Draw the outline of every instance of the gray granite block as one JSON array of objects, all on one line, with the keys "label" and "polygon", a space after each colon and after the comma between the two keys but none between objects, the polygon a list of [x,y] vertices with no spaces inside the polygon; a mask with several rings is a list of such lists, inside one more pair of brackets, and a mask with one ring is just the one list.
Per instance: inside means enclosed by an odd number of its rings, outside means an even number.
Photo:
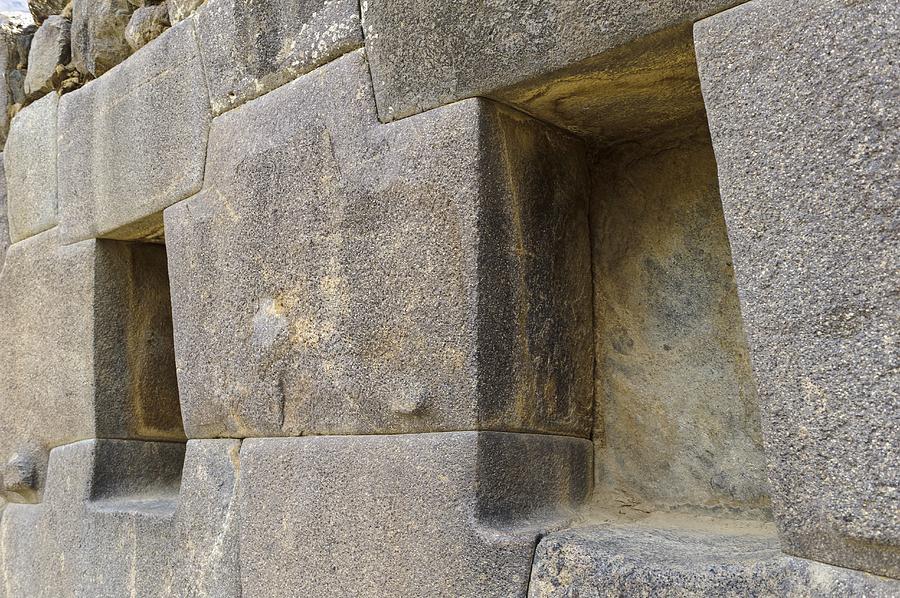
[{"label": "gray granite block", "polygon": [[490,95],[497,90],[558,70],[654,32],[696,19],[735,4],[739,0],[503,0],[492,2],[477,0],[368,0],[363,3],[363,27],[379,114],[383,120],[392,120],[468,97]]},{"label": "gray granite block", "polygon": [[57,224],[57,118],[59,97],[55,93],[51,93],[20,111],[12,120],[8,138],[3,152],[7,190],[7,207],[9,218],[9,229],[11,241],[16,242],[51,228]]},{"label": "gray granite block", "polygon": [[244,440],[241,451],[241,577],[244,596],[476,596],[480,597],[524,595],[534,550],[539,534],[564,522],[589,491],[591,446],[588,440],[542,435],[462,432],[458,433]]},{"label": "gray granite block", "polygon": [[771,596],[794,598],[865,596],[871,598],[892,598],[900,593],[899,581],[782,554],[774,535],[718,530],[710,524],[711,529],[665,528],[609,523],[551,533],[542,539],[536,551],[529,592],[529,597],[589,597],[648,596],[663,598],[694,596],[726,597]]},{"label": "gray granite block", "polygon": [[125,38],[125,31],[132,13],[139,4],[132,0],[72,0],[71,51],[73,65],[83,74],[91,78],[99,77],[129,57],[132,51]]},{"label": "gray granite block", "polygon": [[195,16],[202,54],[210,89],[210,97],[214,113],[219,114],[268,92],[317,67],[361,46],[363,42],[358,0],[259,0],[252,2],[241,0],[208,0]]},{"label": "gray granite block", "polygon": [[741,303],[759,388],[774,510],[784,548],[791,554],[900,578],[900,403],[896,333],[898,328],[897,275],[900,252],[898,221],[900,103],[896,91],[900,45],[900,19],[895,1],[879,0],[869,2],[757,0],[698,23],[695,28],[697,52],[732,248]]},{"label": "gray granite block", "polygon": [[85,440],[52,450],[46,491],[42,505],[6,505],[0,524],[0,549],[4,587],[8,596],[70,596],[84,598],[130,596],[240,596],[236,544],[235,491],[239,470],[239,441],[221,440],[192,441],[187,444],[113,440]]},{"label": "gray granite block", "polygon": [[0,421],[0,462],[18,472],[29,471],[30,483],[12,483],[3,490],[11,500],[35,501],[41,496],[48,449],[52,447],[93,436],[132,438],[183,439],[174,368],[174,357],[164,248],[107,241],[90,241],[60,247],[55,228],[10,246],[0,280],[0,395],[4,416]]},{"label": "gray granite block", "polygon": [[161,234],[162,222],[161,211],[166,207],[197,192],[202,183],[210,114],[208,95],[192,22],[185,22],[168,30],[146,47],[99,79],[63,97],[60,102],[59,159],[61,238],[68,243],[93,237],[144,238]]},{"label": "gray granite block", "polygon": [[55,15],[48,18],[38,29],[35,33],[31,45],[28,57],[28,68],[24,83],[24,90],[27,95],[44,93],[53,89],[53,80],[58,65],[64,65],[68,63],[70,56],[70,22],[62,17]]},{"label": "gray granite block", "polygon": [[7,250],[10,244],[8,211],[7,208],[7,189],[4,164],[2,152],[0,154],[0,270],[2,270]]},{"label": "gray granite block", "polygon": [[205,187],[198,196],[167,209],[165,215],[182,408],[188,437],[420,432],[483,429],[589,435],[592,385],[590,258],[586,204],[587,179],[580,142],[525,116],[476,99],[386,126],[377,122],[364,55],[360,49],[213,121]]}]

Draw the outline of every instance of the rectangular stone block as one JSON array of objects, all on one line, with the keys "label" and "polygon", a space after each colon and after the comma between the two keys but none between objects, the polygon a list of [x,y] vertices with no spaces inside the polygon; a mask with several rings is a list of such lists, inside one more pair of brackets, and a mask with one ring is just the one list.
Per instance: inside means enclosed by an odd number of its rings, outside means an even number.
[{"label": "rectangular stone block", "polygon": [[900,594],[900,582],[886,578],[785,555],[780,551],[775,537],[753,529],[722,529],[710,532],[708,520],[704,530],[681,527],[657,528],[636,524],[614,523],[576,528],[550,534],[542,539],[537,548],[528,595],[533,598],[581,596],[792,596],[889,598]]},{"label": "rectangular stone block", "polygon": [[175,373],[165,253],[162,247],[106,241],[92,241],[60,246],[55,228],[10,246],[0,280],[0,401],[4,407],[0,423],[0,461],[30,480],[14,485],[4,473],[6,498],[31,501],[40,497],[49,448],[93,436],[128,438],[183,439]]},{"label": "rectangular stone block", "polygon": [[369,0],[361,4],[367,53],[370,62],[379,114],[383,120],[394,120],[467,97],[488,96],[501,89],[571,65],[651,33],[693,20],[736,4],[740,0],[665,0],[661,1],[603,0],[505,0],[490,2],[479,0]]},{"label": "rectangular stone block", "polygon": [[7,250],[10,244],[8,212],[7,207],[7,191],[3,154],[0,152],[0,270],[2,270]]},{"label": "rectangular stone block", "polygon": [[[480,597],[525,595],[536,538],[547,529],[562,524],[589,492],[591,445],[588,440],[542,435],[460,432],[456,433],[245,440],[241,450],[242,476],[240,499],[241,526],[240,543],[242,589],[245,596],[476,596]],[[278,566],[272,566],[273,555],[278,555]]]},{"label": "rectangular stone block", "polygon": [[868,2],[756,0],[696,24],[695,39],[743,313],[760,394],[774,510],[784,548],[790,554],[900,578],[900,400],[897,371],[897,275],[900,250],[897,207],[900,111],[896,87],[900,32],[896,3],[886,0]]},{"label": "rectangular stone block", "polygon": [[61,238],[68,243],[95,237],[127,239],[148,238],[161,234],[162,209],[197,192],[202,182],[210,113],[208,94],[192,22],[185,22],[167,31],[151,44],[85,87],[64,96],[60,103],[59,158]]},{"label": "rectangular stone block", "polygon": [[214,113],[219,114],[268,92],[309,71],[361,46],[363,42],[358,0],[258,0],[250,3],[245,0],[208,0],[195,16],[201,51],[210,89],[210,97]]},{"label": "rectangular stone block", "polygon": [[183,596],[239,597],[237,546],[236,487],[239,474],[239,441],[225,440],[192,441],[187,444],[113,440],[86,440],[53,449],[48,472],[48,486],[42,505],[7,504],[0,523],[0,551],[5,593],[9,596],[71,596],[80,598],[117,597],[125,595],[146,597]]},{"label": "rectangular stone block", "polygon": [[57,127],[58,97],[54,92],[23,109],[13,118],[3,154],[6,179],[10,239],[15,242],[49,229],[57,224]]},{"label": "rectangular stone block", "polygon": [[591,284],[586,171],[582,166],[583,147],[576,139],[513,111],[479,99],[461,103],[391,125],[378,124],[364,54],[358,50],[213,121],[205,187],[198,196],[166,210],[165,218],[172,284],[180,393],[188,437],[420,432],[484,429],[590,435],[592,397]]}]

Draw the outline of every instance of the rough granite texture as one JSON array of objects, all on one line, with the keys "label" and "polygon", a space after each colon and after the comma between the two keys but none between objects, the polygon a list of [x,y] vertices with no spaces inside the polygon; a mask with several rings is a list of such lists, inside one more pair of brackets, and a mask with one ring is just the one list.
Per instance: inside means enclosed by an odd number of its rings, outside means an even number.
[{"label": "rough granite texture", "polygon": [[96,236],[127,239],[153,237],[162,233],[162,209],[197,192],[202,182],[210,116],[208,96],[192,22],[186,21],[168,30],[155,41],[101,78],[63,97],[60,102],[59,153],[61,237],[68,243]]},{"label": "rough granite texture", "polygon": [[170,21],[173,25],[183,20],[191,15],[199,7],[204,4],[205,0],[167,0],[166,3]]},{"label": "rough granite texture", "polygon": [[543,538],[537,547],[528,595],[532,598],[651,596],[661,598],[697,596],[740,598],[751,596],[777,596],[783,598],[843,598],[849,596],[864,596],[868,598],[893,598],[900,594],[900,581],[788,556],[781,552],[776,537],[763,535],[727,533],[723,531],[648,527],[612,523],[585,527],[552,533]]},{"label": "rough granite texture", "polygon": [[358,0],[258,0],[250,3],[245,0],[209,0],[196,14],[197,30],[210,89],[210,97],[214,113],[219,114],[268,92],[309,71],[361,46],[363,42]]},{"label": "rough granite texture", "polygon": [[504,0],[492,2],[477,0],[367,0],[362,2],[364,31],[379,115],[386,122],[467,97],[489,95],[498,90],[573,64],[654,32],[699,18],[736,4],[739,0]]},{"label": "rough granite texture", "polygon": [[[525,594],[535,545],[540,534],[565,522],[589,491],[591,444],[588,440],[543,435],[461,432],[457,433],[244,440],[241,451],[241,577],[244,597],[312,596],[505,597]],[[271,566],[272,555],[278,555],[278,567]]]},{"label": "rough granite texture", "polygon": [[0,152],[0,272],[2,270],[7,250],[10,244],[9,229],[9,222],[7,214],[7,188],[3,158],[3,154]]},{"label": "rough granite texture", "polygon": [[60,16],[54,15],[45,20],[35,33],[31,45],[28,57],[28,68],[24,83],[24,90],[26,95],[39,94],[51,91],[53,87],[53,80],[58,65],[64,65],[68,63],[70,56],[70,22]]},{"label": "rough granite texture", "polygon": [[169,27],[170,21],[167,3],[156,5],[146,6],[137,9],[132,15],[125,30],[125,38],[131,48],[137,50],[159,36],[163,31]]},{"label": "rough granite texture", "polygon": [[37,474],[27,497],[13,488],[12,493],[28,501],[40,495],[49,448],[93,436],[106,437],[184,439],[177,397],[165,257],[162,247],[106,241],[89,241],[60,247],[55,228],[10,246],[0,280],[0,392],[7,417],[0,418],[0,463],[5,463],[18,453]]},{"label": "rough granite texture", "polygon": [[113,440],[88,440],[53,449],[50,460],[48,488],[42,505],[6,505],[0,525],[0,549],[6,596],[69,596],[81,598],[180,596],[239,597],[235,495],[239,476],[239,440],[192,441],[187,444]]},{"label": "rough granite texture", "polygon": [[591,418],[590,257],[586,207],[587,172],[579,168],[581,144],[556,130],[485,101],[470,100],[394,125],[380,125],[375,116],[364,56],[361,49],[213,121],[205,189],[197,196],[165,212],[181,400],[188,437],[413,432],[470,429],[533,431],[588,436]]},{"label": "rough granite texture", "polygon": [[131,54],[131,49],[125,39],[125,29],[137,5],[130,0],[72,0],[71,39],[72,62],[79,72],[91,77],[98,77],[126,59]]},{"label": "rough granite texture", "polygon": [[716,165],[704,119],[679,130],[597,151],[592,162],[593,192],[591,211],[595,318],[595,431],[598,496],[603,500],[626,499],[645,508],[717,511],[734,515],[765,517],[770,509],[757,395],[745,339],[716,175]]},{"label": "rough granite texture", "polygon": [[697,24],[695,31],[698,57],[734,258],[741,303],[759,388],[774,510],[784,550],[792,554],[900,578],[900,395],[898,391],[897,309],[900,238],[898,220],[900,102],[894,82],[900,77],[900,15],[893,0],[863,2],[766,0],[752,2]]},{"label": "rough granite texture", "polygon": [[8,138],[3,153],[7,187],[7,207],[9,219],[9,233],[13,243],[54,227],[57,223],[57,128],[58,94],[51,93],[19,112],[12,121]]},{"label": "rough granite texture", "polygon": [[41,24],[48,16],[60,14],[66,6],[71,0],[28,0],[27,4],[34,19],[37,24]]}]

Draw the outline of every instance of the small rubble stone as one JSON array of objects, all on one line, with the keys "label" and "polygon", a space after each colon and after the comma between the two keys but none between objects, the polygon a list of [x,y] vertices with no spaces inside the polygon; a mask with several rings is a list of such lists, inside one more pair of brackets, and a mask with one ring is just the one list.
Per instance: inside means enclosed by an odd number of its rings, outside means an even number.
[{"label": "small rubble stone", "polygon": [[7,185],[7,198],[11,241],[16,242],[57,225],[57,125],[58,95],[51,93],[18,112],[12,121],[8,139],[3,154]]},{"label": "small rubble stone", "polygon": [[[207,0],[168,0],[167,4],[170,23],[173,25],[183,20],[195,12]],[[254,3],[244,3],[248,8],[252,8]]]},{"label": "small rubble stone", "polygon": [[46,19],[34,35],[28,61],[29,65],[24,83],[24,93],[28,96],[44,93],[53,89],[58,66],[66,64],[70,58],[70,24],[66,19],[55,15]]},{"label": "small rubble stone", "polygon": [[71,43],[72,59],[75,66],[83,74],[98,77],[127,58],[131,53],[131,48],[125,38],[125,30],[136,7],[128,0],[73,0],[73,10],[71,30]]},{"label": "small rubble stone", "polygon": [[218,114],[274,89],[307,72],[361,46],[363,42],[357,0],[317,0],[298,2],[294,0],[259,0],[249,3],[244,0],[209,0],[196,16],[199,40],[210,87],[210,97],[214,112]]},{"label": "small rubble stone", "polygon": [[36,24],[40,25],[46,19],[52,15],[59,15],[73,0],[28,0],[29,9]]},{"label": "small rubble stone", "polygon": [[138,8],[132,15],[125,32],[126,39],[132,50],[137,50],[156,38],[169,27],[170,20],[167,3],[157,5]]}]

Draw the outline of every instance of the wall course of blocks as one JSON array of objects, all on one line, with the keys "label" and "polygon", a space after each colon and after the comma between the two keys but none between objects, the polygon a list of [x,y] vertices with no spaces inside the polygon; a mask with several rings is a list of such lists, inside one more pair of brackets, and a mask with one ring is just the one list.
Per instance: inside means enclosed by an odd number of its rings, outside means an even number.
[{"label": "wall course of blocks", "polygon": [[[890,135],[897,20],[889,3],[802,2],[795,10],[780,0],[639,3],[506,0],[497,3],[318,0],[186,0],[77,3],[70,8],[32,0],[35,17],[73,26],[73,54],[33,64],[42,86],[25,92],[32,29],[4,31],[0,55],[11,127],[4,155],[8,191],[0,229],[0,596],[396,596],[731,595],[896,595],[898,433],[891,283],[896,267],[896,144]],[[152,12],[154,27],[139,32],[140,19]]]}]

